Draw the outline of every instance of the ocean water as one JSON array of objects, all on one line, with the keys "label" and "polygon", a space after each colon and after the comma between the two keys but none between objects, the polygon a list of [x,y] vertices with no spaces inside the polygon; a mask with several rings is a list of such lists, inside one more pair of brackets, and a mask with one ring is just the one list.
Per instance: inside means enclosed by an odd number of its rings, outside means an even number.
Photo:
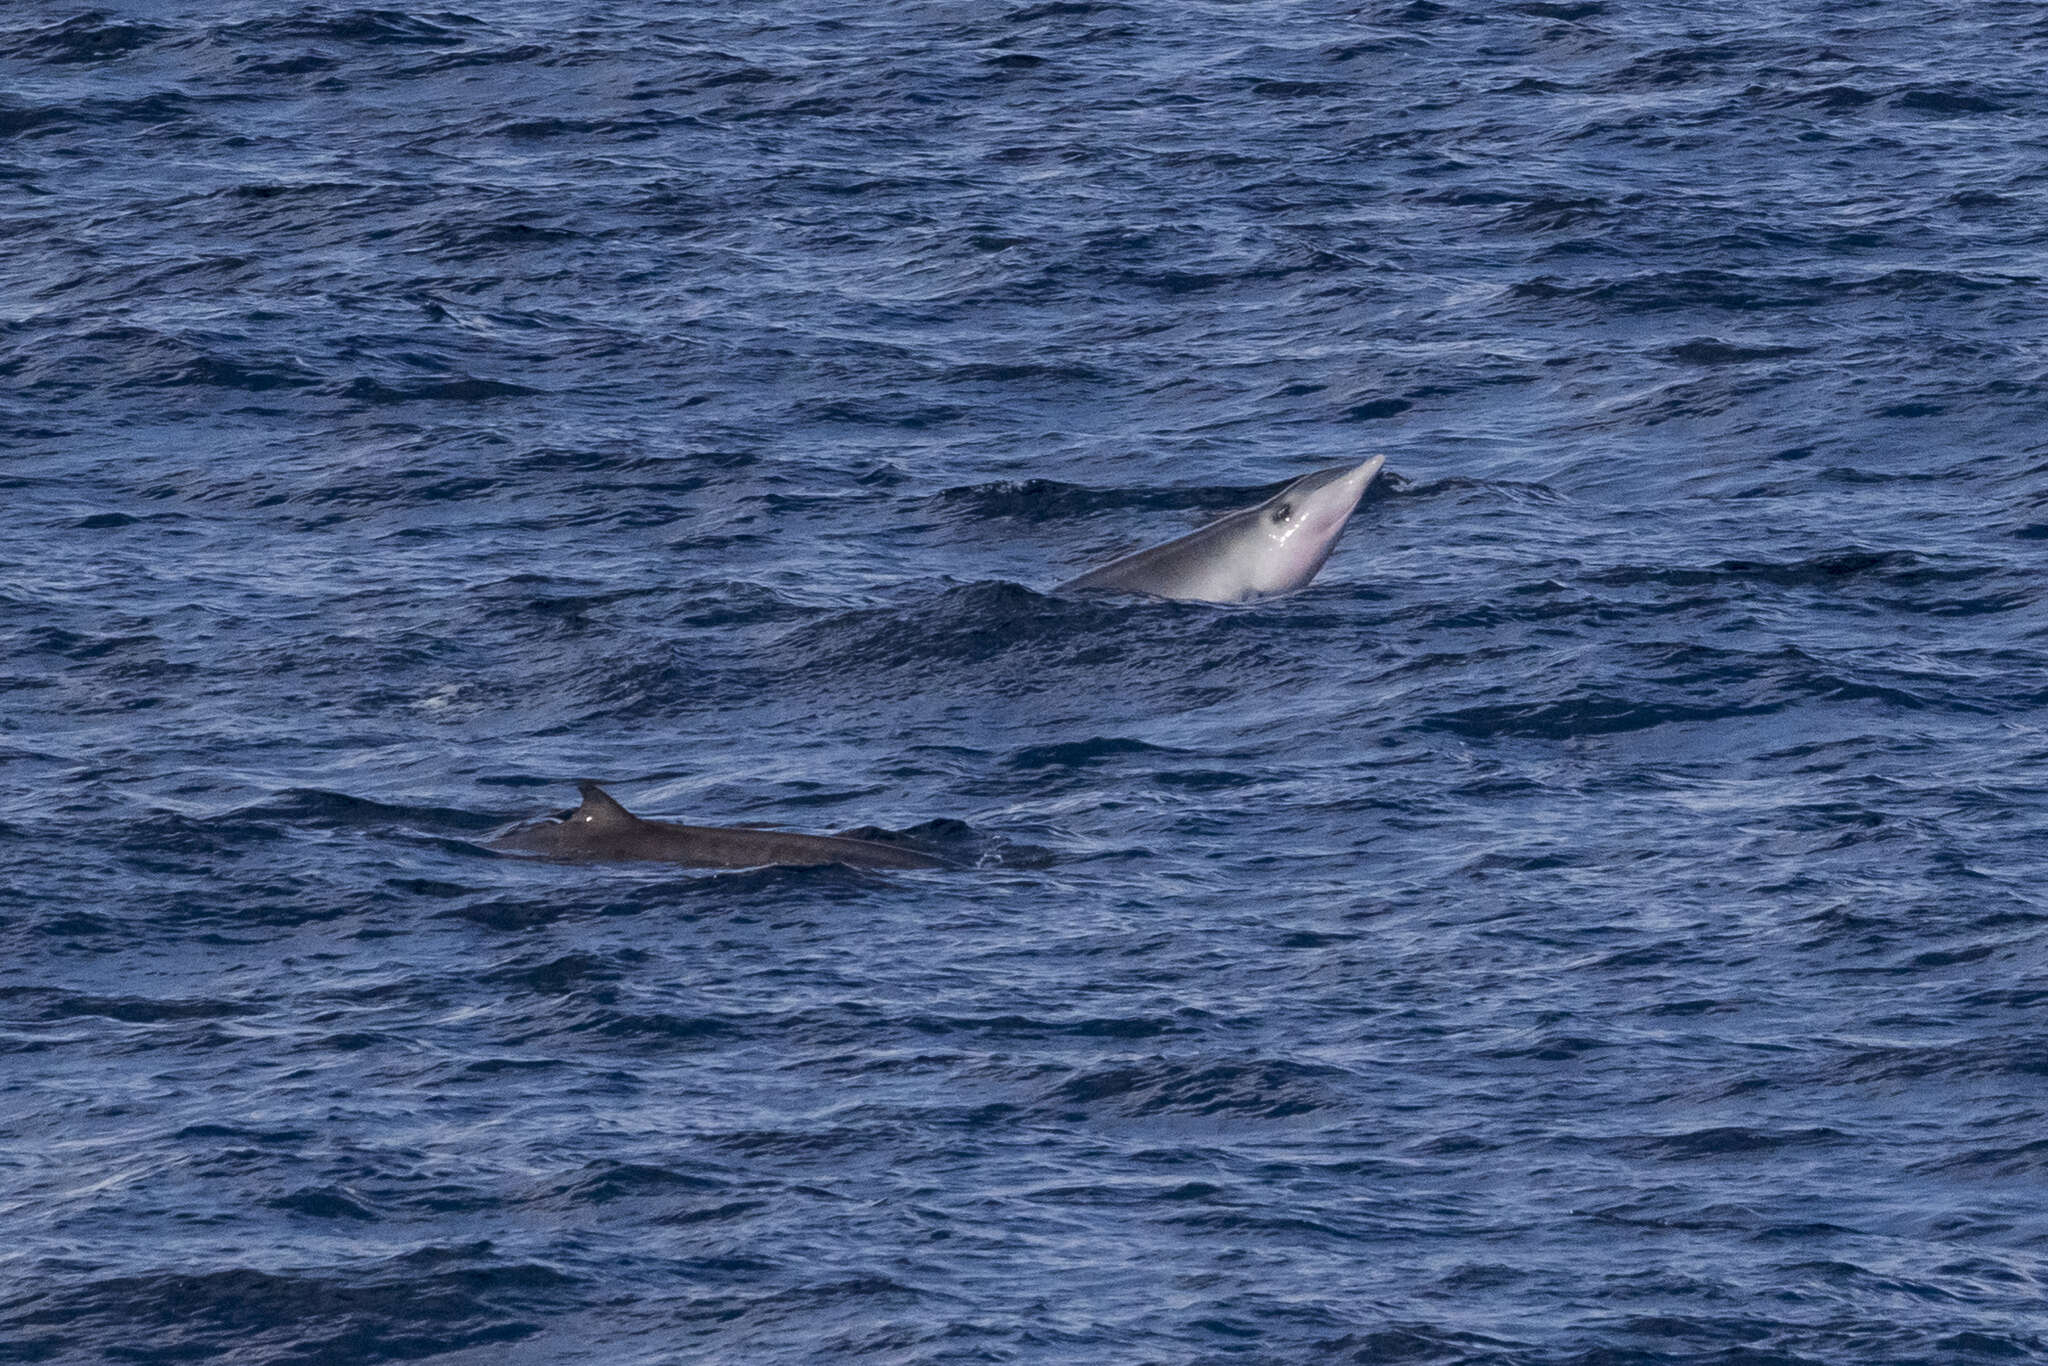
[{"label": "ocean water", "polygon": [[[2048,607],[2048,20],[2037,5],[1547,3],[621,3],[372,10],[322,3],[23,4],[0,25],[0,1362],[713,1362],[1918,1363],[2048,1359]],[[1049,594],[1061,579],[1321,467],[1379,452],[1389,466],[1320,579],[1296,596],[1232,608]],[[554,866],[492,855],[492,830],[572,805],[585,777],[651,816],[903,832],[966,866],[919,873]]]}]

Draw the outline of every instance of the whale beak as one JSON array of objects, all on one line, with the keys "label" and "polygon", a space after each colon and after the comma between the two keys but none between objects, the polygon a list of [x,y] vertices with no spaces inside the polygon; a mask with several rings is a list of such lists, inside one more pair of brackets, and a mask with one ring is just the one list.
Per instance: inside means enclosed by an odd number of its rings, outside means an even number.
[{"label": "whale beak", "polygon": [[1384,465],[1385,455],[1375,455],[1353,467],[1338,467],[1323,473],[1314,488],[1305,495],[1315,525],[1334,536],[1351,516],[1363,494]]},{"label": "whale beak", "polygon": [[1363,493],[1383,467],[1386,458],[1384,454],[1372,456],[1353,468],[1343,480],[1353,493],[1354,499],[1362,497]]}]

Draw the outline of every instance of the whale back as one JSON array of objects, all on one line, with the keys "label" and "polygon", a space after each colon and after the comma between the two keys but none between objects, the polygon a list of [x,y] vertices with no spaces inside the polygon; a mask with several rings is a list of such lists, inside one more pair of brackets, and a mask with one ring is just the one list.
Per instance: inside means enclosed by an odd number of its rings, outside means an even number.
[{"label": "whale back", "polygon": [[579,783],[583,802],[564,819],[517,829],[486,844],[492,849],[576,862],[659,861],[697,867],[733,868],[840,864],[853,867],[910,869],[945,867],[943,861],[920,852],[873,840],[742,827],[710,827],[651,820],[632,814],[594,782]]}]

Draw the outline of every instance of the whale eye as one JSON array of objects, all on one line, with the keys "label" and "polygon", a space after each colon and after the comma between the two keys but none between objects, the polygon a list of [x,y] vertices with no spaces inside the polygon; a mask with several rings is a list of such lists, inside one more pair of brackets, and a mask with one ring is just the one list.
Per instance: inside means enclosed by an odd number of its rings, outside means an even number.
[{"label": "whale eye", "polygon": [[1274,508],[1272,515],[1272,519],[1275,524],[1285,524],[1291,519],[1291,504],[1283,503]]}]

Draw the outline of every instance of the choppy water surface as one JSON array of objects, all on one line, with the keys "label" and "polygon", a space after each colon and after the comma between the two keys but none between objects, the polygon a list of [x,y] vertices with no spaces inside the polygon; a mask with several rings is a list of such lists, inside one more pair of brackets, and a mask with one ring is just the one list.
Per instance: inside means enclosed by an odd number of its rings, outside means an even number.
[{"label": "choppy water surface", "polygon": [[[408,10],[288,4],[9,6],[0,25],[0,1360],[1921,1363],[2048,1356],[2045,549],[2048,538],[2048,27],[2022,4],[665,4]],[[1310,590],[1246,609],[1051,597],[1048,585],[1303,472],[1381,450],[1390,471]],[[587,776],[648,815],[909,832],[977,867],[954,874],[567,868],[491,856],[477,842],[506,822],[568,807]]]}]

